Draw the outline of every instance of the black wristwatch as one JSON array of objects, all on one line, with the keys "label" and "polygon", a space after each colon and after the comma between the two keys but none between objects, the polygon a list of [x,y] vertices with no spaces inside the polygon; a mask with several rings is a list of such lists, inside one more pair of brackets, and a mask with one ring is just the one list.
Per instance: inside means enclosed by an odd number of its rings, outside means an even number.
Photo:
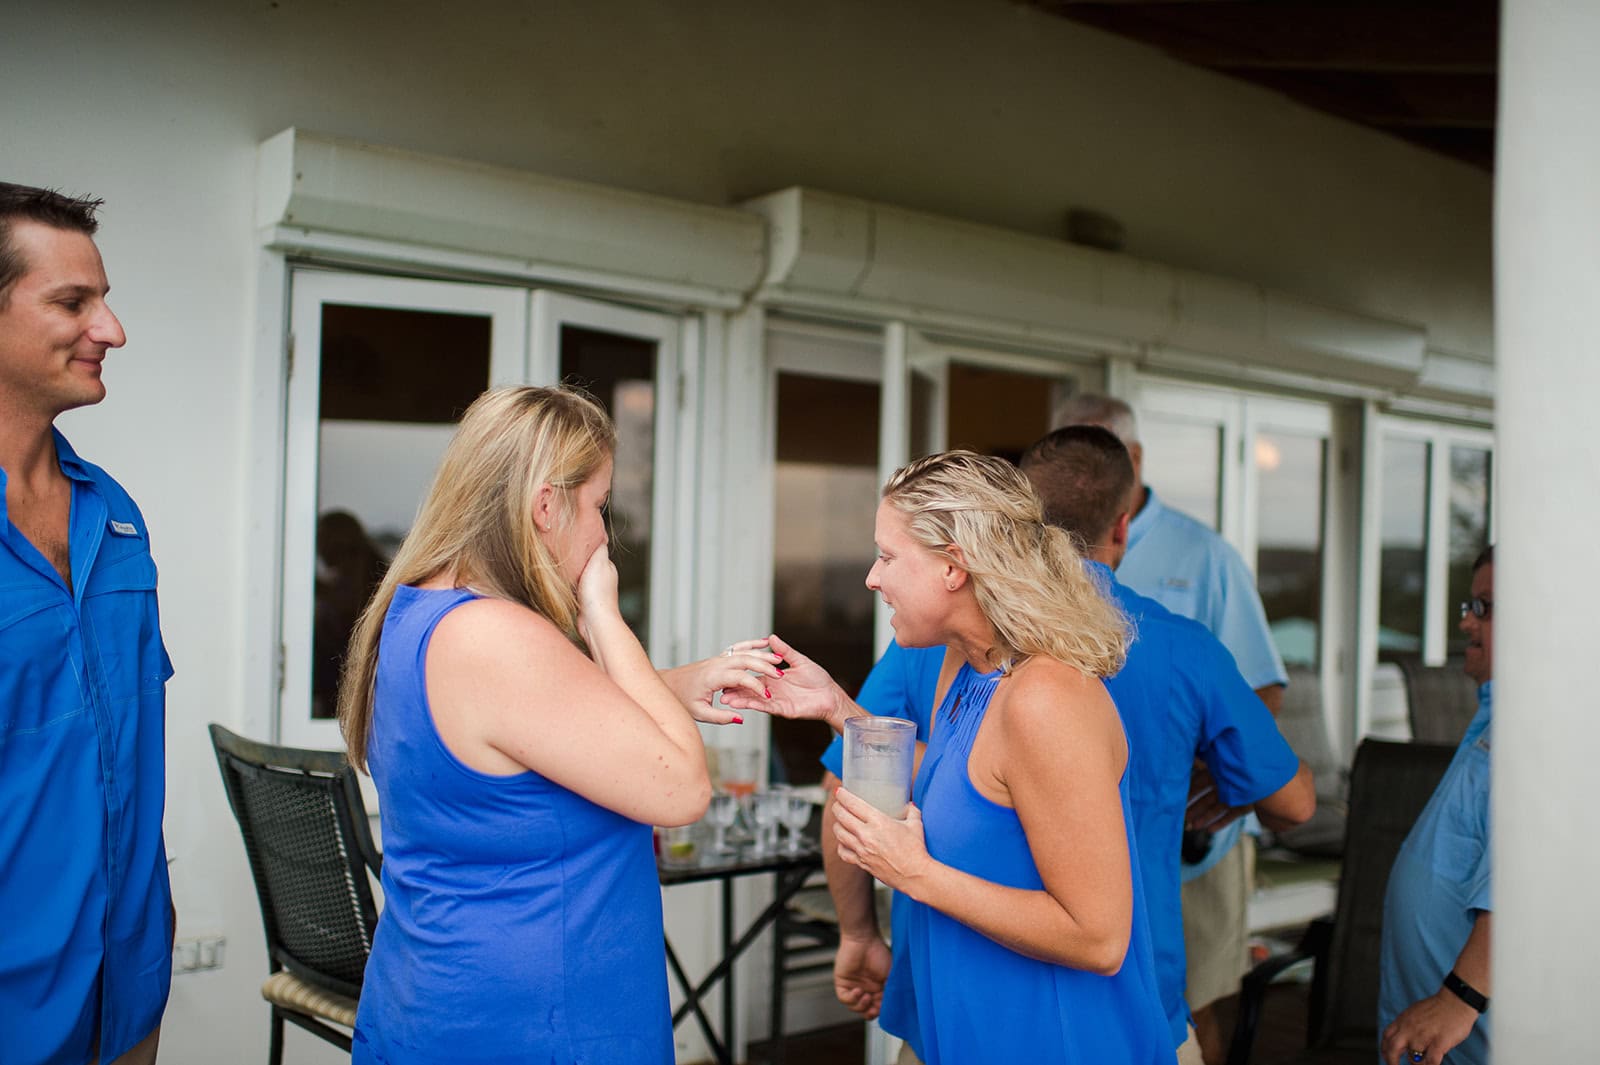
[{"label": "black wristwatch", "polygon": [[1444,978],[1443,986],[1480,1014],[1485,1012],[1489,1005],[1489,998],[1484,995],[1460,978],[1454,971],[1449,971]]}]

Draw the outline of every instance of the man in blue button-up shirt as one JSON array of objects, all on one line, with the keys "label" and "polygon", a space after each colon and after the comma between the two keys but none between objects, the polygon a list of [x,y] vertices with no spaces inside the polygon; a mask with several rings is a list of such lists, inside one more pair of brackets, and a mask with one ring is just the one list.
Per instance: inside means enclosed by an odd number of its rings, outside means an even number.
[{"label": "man in blue button-up shirt", "polygon": [[[1167,505],[1143,481],[1143,451],[1134,410],[1124,401],[1109,396],[1086,394],[1069,398],[1053,416],[1056,426],[1097,425],[1114,433],[1128,449],[1135,471],[1136,483],[1126,553],[1116,570],[1117,581],[1173,612],[1194,619],[1211,631],[1232,655],[1241,674],[1275,716],[1281,709],[1287,674],[1271,634],[1254,578],[1236,550],[1206,525]],[[1218,1065],[1225,1057],[1225,1046],[1213,1005],[1236,990],[1249,966],[1247,902],[1253,888],[1253,846],[1238,846],[1243,823],[1223,814],[1197,860],[1183,864],[1183,915],[1188,957],[1187,986],[1206,1065]],[[1208,804],[1217,793],[1209,774],[1197,765],[1191,791]]]},{"label": "man in blue button-up shirt", "polygon": [[0,944],[0,1055],[8,1065],[145,1065],[153,1060],[170,983],[173,916],[162,833],[164,794],[164,684],[173,672],[159,633],[155,570],[143,516],[124,490],[101,469],[80,459],[53,424],[59,413],[103,400],[102,363],[126,337],[106,302],[108,281],[94,240],[96,201],[74,200],[45,190],[0,183],[0,542],[0,870],[0,912],[6,916]]}]

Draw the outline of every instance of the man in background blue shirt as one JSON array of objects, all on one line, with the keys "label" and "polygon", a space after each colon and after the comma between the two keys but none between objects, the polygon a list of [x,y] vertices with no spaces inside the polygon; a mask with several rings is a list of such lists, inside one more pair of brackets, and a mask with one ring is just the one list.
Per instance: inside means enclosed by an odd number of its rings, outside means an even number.
[{"label": "man in background blue shirt", "polygon": [[159,633],[155,571],[142,514],[105,471],[79,458],[53,424],[59,413],[103,400],[102,364],[109,349],[122,346],[126,336],[105,300],[109,288],[94,236],[97,201],[75,200],[41,189],[0,183],[0,650],[0,910],[6,926],[0,963],[0,1056],[9,1065],[147,1065],[155,1060],[160,1021],[170,988],[173,916],[162,832],[164,797],[164,684],[173,672]]},{"label": "man in background blue shirt", "polygon": [[1486,1014],[1490,991],[1490,947],[1492,920],[1490,820],[1493,612],[1493,553],[1489,547],[1475,560],[1468,602],[1462,604],[1460,627],[1468,639],[1464,671],[1480,684],[1480,705],[1438,787],[1402,845],[1390,872],[1385,898],[1380,963],[1379,1023],[1382,1059],[1389,1064],[1448,1061],[1465,1065],[1486,1065],[1490,1057],[1490,1024]]},{"label": "man in background blue shirt", "polygon": [[[1087,394],[1070,398],[1054,413],[1055,426],[1096,425],[1113,432],[1127,448],[1135,470],[1135,489],[1126,555],[1116,569],[1119,582],[1206,627],[1230,651],[1241,674],[1275,716],[1281,709],[1287,674],[1272,637],[1253,577],[1237,551],[1210,528],[1163,503],[1142,480],[1142,451],[1135,414],[1128,404],[1111,396]],[[1221,1065],[1226,1050],[1211,1006],[1236,991],[1248,964],[1247,902],[1253,889],[1254,848],[1238,845],[1244,824],[1218,809],[1219,822],[1200,859],[1183,864],[1183,910],[1188,951],[1189,999],[1206,1062]],[[1190,786],[1196,795],[1215,794],[1212,781],[1200,765]]]}]

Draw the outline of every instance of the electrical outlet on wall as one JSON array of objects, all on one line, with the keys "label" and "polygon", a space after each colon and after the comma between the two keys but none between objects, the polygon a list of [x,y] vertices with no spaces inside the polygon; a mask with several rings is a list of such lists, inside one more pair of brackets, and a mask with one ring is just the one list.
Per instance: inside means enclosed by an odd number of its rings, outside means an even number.
[{"label": "electrical outlet on wall", "polygon": [[223,965],[226,939],[220,933],[179,939],[174,943],[173,956],[173,970],[175,974],[216,969]]}]

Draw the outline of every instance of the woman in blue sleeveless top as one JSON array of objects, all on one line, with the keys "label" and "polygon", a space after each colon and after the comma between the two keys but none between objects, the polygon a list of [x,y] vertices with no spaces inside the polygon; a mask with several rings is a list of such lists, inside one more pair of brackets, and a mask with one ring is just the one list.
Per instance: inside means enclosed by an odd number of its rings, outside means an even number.
[{"label": "woman in blue sleeveless top", "polygon": [[371,771],[381,802],[385,907],[372,945],[354,1034],[353,1061],[360,1063],[551,1063],[555,1065],[665,1065],[673,1060],[660,902],[649,826],[690,824],[703,813],[711,790],[695,720],[728,721],[733,714],[710,706],[710,694],[723,686],[760,690],[774,656],[751,649],[658,676],[620,614],[603,512],[611,481],[615,431],[598,403],[567,389],[515,388],[487,392],[468,409],[411,531],[352,635],[341,691],[340,718],[352,763]]},{"label": "woman in blue sleeveless top", "polygon": [[[947,645],[963,663],[936,713],[904,820],[891,819],[841,787],[832,810],[840,855],[908,897],[909,918],[895,940],[881,1023],[929,1065],[980,1065],[1024,1061],[1038,1065],[1169,1065],[1176,1059],[1158,991],[1128,815],[1126,738],[1102,679],[1120,669],[1128,639],[1126,621],[1097,591],[1065,533],[1044,523],[1039,500],[1019,471],[1004,460],[951,451],[917,461],[897,472],[885,487],[874,530],[880,554],[866,581],[892,609],[897,643],[914,647]],[[772,687],[771,712],[828,719],[836,727],[861,710],[813,663],[776,638],[771,641],[792,665]]]}]

